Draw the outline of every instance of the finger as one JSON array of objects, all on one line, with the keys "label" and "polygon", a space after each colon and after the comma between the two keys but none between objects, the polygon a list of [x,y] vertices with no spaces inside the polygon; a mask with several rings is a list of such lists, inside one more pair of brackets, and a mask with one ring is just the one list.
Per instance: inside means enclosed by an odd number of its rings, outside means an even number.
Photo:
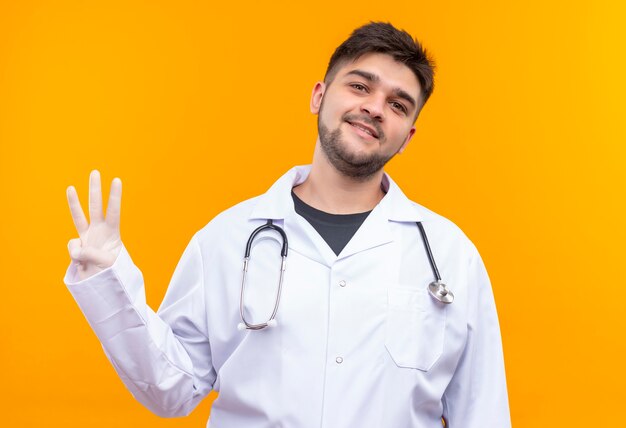
[{"label": "finger", "polygon": [[81,243],[81,239],[77,238],[75,239],[71,239],[68,243],[68,251],[72,260],[78,261],[78,259],[80,256],[82,244]]},{"label": "finger", "polygon": [[106,216],[106,221],[110,226],[114,228],[119,229],[120,221],[121,203],[122,189],[122,183],[119,178],[115,178],[112,182],[110,192],[107,209]]},{"label": "finger", "polygon": [[87,230],[89,226],[79,201],[77,193],[73,186],[69,186],[66,192],[69,206],[73,221],[79,235],[82,236]]},{"label": "finger", "polygon": [[90,220],[93,224],[94,221],[102,221],[103,219],[102,201],[101,186],[100,174],[98,170],[93,170],[90,175],[89,196],[89,208]]}]

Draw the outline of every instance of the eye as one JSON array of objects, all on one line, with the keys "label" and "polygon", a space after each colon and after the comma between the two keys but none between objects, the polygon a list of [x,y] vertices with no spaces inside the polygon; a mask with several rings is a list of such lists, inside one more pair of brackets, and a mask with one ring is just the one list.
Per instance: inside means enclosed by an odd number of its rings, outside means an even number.
[{"label": "eye", "polygon": [[400,103],[395,101],[392,101],[391,104],[393,108],[405,114],[407,113],[407,111],[403,104]]},{"label": "eye", "polygon": [[350,86],[356,90],[360,92],[367,92],[367,87],[362,84],[358,83],[351,83]]}]

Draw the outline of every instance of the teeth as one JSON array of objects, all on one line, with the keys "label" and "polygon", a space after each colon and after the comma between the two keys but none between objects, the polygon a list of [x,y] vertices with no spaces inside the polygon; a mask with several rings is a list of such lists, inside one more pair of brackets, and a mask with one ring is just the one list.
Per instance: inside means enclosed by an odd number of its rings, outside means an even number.
[{"label": "teeth", "polygon": [[367,129],[355,124],[350,124],[353,126],[361,130],[374,137],[373,133],[368,129]]}]

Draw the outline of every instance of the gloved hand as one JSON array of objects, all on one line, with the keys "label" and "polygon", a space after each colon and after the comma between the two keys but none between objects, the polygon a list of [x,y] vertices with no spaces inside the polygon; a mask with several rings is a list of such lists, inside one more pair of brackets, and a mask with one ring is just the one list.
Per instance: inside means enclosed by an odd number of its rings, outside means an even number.
[{"label": "gloved hand", "polygon": [[122,248],[122,243],[120,235],[120,219],[122,184],[120,178],[115,178],[112,182],[105,220],[103,210],[100,175],[97,170],[93,170],[90,175],[89,194],[89,208],[90,224],[86,219],[75,189],[72,185],[67,188],[67,196],[70,210],[79,238],[71,239],[68,244],[68,249],[72,260],[77,263],[77,272],[80,279],[85,279],[113,265]]}]

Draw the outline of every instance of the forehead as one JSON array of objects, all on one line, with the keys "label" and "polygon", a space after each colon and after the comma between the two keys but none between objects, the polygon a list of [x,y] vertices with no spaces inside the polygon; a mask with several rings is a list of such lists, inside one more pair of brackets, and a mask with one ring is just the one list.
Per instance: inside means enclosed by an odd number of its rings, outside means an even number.
[{"label": "forehead", "polygon": [[401,89],[413,95],[418,99],[421,91],[421,87],[417,78],[413,71],[406,65],[397,61],[390,55],[379,53],[367,53],[352,61],[347,62],[339,66],[336,74],[336,78],[345,78],[349,76],[353,76],[352,71],[359,70],[372,74],[378,77],[381,85],[396,89]]}]

